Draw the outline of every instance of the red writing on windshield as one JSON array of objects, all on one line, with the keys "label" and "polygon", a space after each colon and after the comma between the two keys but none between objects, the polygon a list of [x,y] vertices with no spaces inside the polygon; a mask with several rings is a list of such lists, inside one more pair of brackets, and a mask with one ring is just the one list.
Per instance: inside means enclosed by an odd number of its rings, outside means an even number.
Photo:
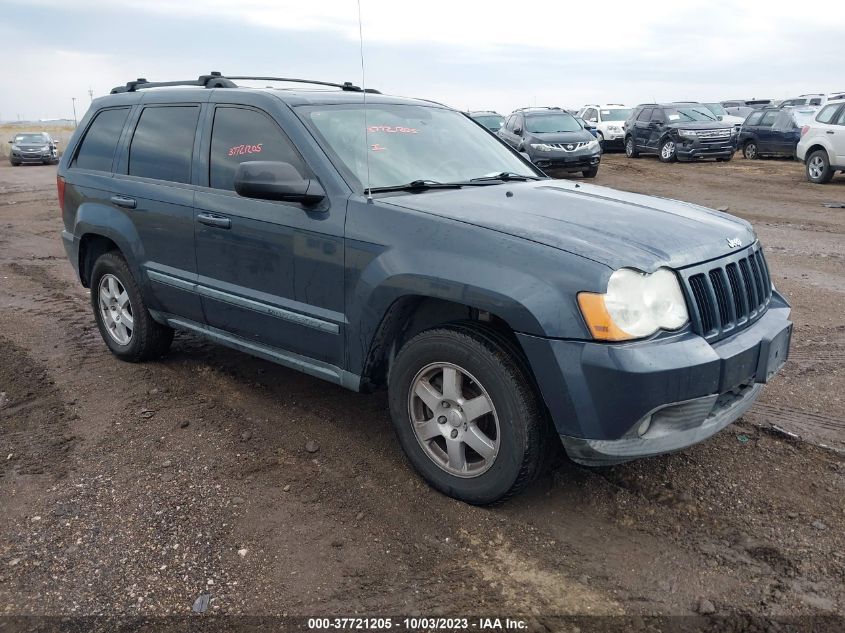
[{"label": "red writing on windshield", "polygon": [[259,153],[262,151],[263,142],[255,145],[241,145],[233,147],[228,150],[228,156],[237,156],[246,154]]},{"label": "red writing on windshield", "polygon": [[368,126],[367,131],[370,133],[383,132],[388,133],[411,134],[415,134],[420,133],[418,129],[399,126],[378,125]]}]

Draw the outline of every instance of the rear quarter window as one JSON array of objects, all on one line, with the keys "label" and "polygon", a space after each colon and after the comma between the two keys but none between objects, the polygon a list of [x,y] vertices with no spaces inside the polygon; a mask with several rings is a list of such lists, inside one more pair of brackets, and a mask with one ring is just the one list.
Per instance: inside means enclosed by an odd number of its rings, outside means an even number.
[{"label": "rear quarter window", "polygon": [[839,103],[835,105],[829,105],[823,108],[816,117],[816,121],[822,123],[827,124],[831,123],[836,113],[840,106]]},{"label": "rear quarter window", "polygon": [[95,117],[87,131],[80,145],[71,167],[90,170],[111,172],[115,152],[120,136],[129,113],[129,108],[117,108],[100,111]]}]

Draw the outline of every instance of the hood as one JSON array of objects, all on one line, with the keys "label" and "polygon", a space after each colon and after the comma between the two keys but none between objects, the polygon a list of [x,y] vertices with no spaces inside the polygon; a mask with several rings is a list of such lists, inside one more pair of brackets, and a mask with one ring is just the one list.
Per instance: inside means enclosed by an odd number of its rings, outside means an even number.
[{"label": "hood", "polygon": [[26,144],[16,143],[15,146],[24,150],[33,150],[40,149],[46,146],[50,146],[48,142],[42,142],[38,143],[24,143]]},{"label": "hood", "polygon": [[729,114],[722,116],[721,122],[733,125],[740,125],[744,122],[745,118],[738,116],[734,116]]},{"label": "hood", "polygon": [[735,217],[684,202],[619,191],[605,187],[559,180],[540,181],[429,192],[382,198],[380,202],[451,219],[515,236],[575,254],[605,264],[614,269],[626,266],[650,272],[662,266],[679,268],[722,256],[734,251],[727,241],[739,239],[744,247],[753,243],[756,238],[749,223]]},{"label": "hood", "polygon": [[561,143],[570,143],[587,142],[593,140],[593,136],[587,129],[582,129],[577,131],[571,132],[541,133],[536,133],[526,132],[526,142]]},{"label": "hood", "polygon": [[700,129],[719,129],[724,128],[728,129],[734,126],[730,123],[723,121],[713,120],[715,121],[701,121],[691,122],[669,121],[668,126],[679,129],[691,129],[695,130]]}]

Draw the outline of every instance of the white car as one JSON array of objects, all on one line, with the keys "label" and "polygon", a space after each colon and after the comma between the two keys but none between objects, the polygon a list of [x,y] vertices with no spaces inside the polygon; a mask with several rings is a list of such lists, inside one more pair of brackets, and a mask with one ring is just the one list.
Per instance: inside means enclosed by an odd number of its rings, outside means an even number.
[{"label": "white car", "polygon": [[597,137],[603,149],[616,146],[620,149],[624,148],[625,122],[631,114],[633,109],[621,104],[607,104],[603,105],[591,104],[581,108],[577,115],[585,121],[593,125],[596,129]]},{"label": "white car", "polygon": [[745,117],[733,115],[720,103],[716,102],[710,103],[703,103],[704,106],[717,117],[717,119],[725,123],[729,123],[737,127],[741,126],[744,121]]},{"label": "white car", "polygon": [[805,163],[807,178],[810,182],[821,184],[829,182],[836,171],[845,171],[845,100],[828,101],[809,124],[802,127],[801,137],[796,149],[797,158]]}]

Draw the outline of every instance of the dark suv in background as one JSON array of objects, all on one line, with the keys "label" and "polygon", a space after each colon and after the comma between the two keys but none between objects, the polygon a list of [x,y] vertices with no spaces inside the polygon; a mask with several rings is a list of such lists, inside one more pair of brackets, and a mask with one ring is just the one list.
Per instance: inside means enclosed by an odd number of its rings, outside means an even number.
[{"label": "dark suv in background", "polygon": [[742,148],[745,159],[756,159],[766,157],[795,157],[797,144],[800,140],[802,127],[812,122],[814,114],[818,111],[815,107],[772,107],[755,111],[749,114],[741,126],[738,138],[738,146]]},{"label": "dark suv in background", "polygon": [[504,123],[505,119],[503,116],[494,111],[471,111],[466,114],[471,118],[492,132],[497,133]]},{"label": "dark suv in background", "polygon": [[597,466],[680,449],[712,436],[745,412],[787,357],[791,331],[788,303],[774,289],[761,246],[748,222],[690,204],[550,178],[463,114],[433,102],[366,93],[350,84],[320,84],[320,89],[239,88],[232,79],[213,74],[183,82],[132,82],[93,102],[63,154],[56,178],[65,250],[89,296],[104,344],[119,358],[135,363],[167,352],[177,328],[357,391],[384,389],[394,430],[410,462],[437,490],[475,504],[498,502],[527,486],[560,445],[578,462]]},{"label": "dark suv in background", "polygon": [[542,169],[561,171],[569,173],[581,172],[584,177],[592,178],[597,175],[602,153],[601,146],[595,135],[588,130],[583,122],[565,110],[555,107],[536,107],[516,110],[507,119],[498,134],[504,141],[519,151],[528,155],[533,163]]},{"label": "dark suv in background", "polygon": [[711,158],[721,161],[730,160],[736,149],[736,130],[733,125],[722,122],[703,104],[670,103],[666,104],[642,104],[637,106],[626,123],[625,149],[628,158],[638,158],[642,153],[656,154],[662,162],[688,161]]},{"label": "dark suv in background", "polygon": [[22,164],[52,164],[58,161],[58,142],[51,137],[47,132],[35,132],[33,133],[17,133],[9,143],[11,144],[10,161],[13,166],[18,166]]}]

